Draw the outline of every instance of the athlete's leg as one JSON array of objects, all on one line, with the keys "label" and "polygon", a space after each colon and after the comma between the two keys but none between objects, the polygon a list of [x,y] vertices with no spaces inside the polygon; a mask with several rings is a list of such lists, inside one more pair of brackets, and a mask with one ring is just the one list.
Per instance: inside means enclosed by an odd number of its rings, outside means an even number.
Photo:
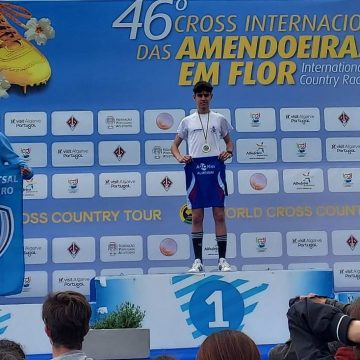
[{"label": "athlete's leg", "polygon": [[195,258],[196,259],[200,259],[202,262],[202,254],[203,232],[204,209],[200,208],[196,208],[198,209],[192,209],[192,239]]},{"label": "athlete's leg", "polygon": [[225,207],[213,207],[213,216],[215,224],[215,230],[216,240],[218,245],[219,259],[219,270],[224,271],[231,271],[231,267],[226,260],[227,236],[227,231],[225,219]]}]

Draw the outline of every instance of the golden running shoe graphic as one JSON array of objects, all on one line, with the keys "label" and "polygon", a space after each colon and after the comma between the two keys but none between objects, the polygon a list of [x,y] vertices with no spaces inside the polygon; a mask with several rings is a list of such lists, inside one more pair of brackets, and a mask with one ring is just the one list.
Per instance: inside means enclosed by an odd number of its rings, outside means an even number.
[{"label": "golden running shoe graphic", "polygon": [[27,19],[31,19],[31,13],[23,7],[8,3],[0,3],[0,71],[11,84],[15,84],[23,87],[25,94],[27,86],[31,86],[45,84],[51,76],[51,69],[47,60],[41,52],[19,34],[15,28],[9,24],[8,19],[25,29],[25,25],[16,18],[21,17]]}]

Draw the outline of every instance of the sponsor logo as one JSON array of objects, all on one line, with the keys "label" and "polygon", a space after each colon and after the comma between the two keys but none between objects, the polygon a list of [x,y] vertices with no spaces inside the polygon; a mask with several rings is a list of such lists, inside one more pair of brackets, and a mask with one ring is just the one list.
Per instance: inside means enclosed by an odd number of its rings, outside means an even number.
[{"label": "sponsor logo", "polygon": [[163,153],[162,148],[161,146],[154,146],[152,150],[152,152],[154,156],[155,159],[160,159],[162,154]]},{"label": "sponsor logo", "polygon": [[338,118],[338,119],[342,124],[345,127],[349,121],[350,119],[350,117],[343,111]]},{"label": "sponsor logo", "polygon": [[29,147],[27,148],[22,148],[20,149],[22,156],[25,160],[28,160],[30,156],[31,152],[31,148]]},{"label": "sponsor logo", "polygon": [[136,244],[133,242],[123,243],[119,243],[112,241],[110,242],[109,242],[107,247],[108,253],[110,256],[123,255],[135,255],[136,253]]},{"label": "sponsor logo", "polygon": [[113,129],[116,121],[114,117],[115,116],[110,116],[112,115],[108,116],[107,116],[105,120],[106,124],[108,129]]},{"label": "sponsor logo", "polygon": [[37,255],[42,249],[42,247],[40,246],[25,246],[24,251],[24,255],[30,258],[31,257]]},{"label": "sponsor logo", "polygon": [[109,255],[111,256],[115,256],[118,252],[118,247],[117,243],[112,241],[108,243],[108,247],[107,247]]},{"label": "sponsor logo", "polygon": [[79,289],[80,288],[84,287],[90,280],[90,278],[80,277],[59,277],[58,280],[58,284],[59,284],[64,287],[70,287]]},{"label": "sponsor logo", "polygon": [[266,247],[266,241],[267,241],[266,237],[256,237],[256,241],[257,251],[260,252],[265,252],[267,248]]},{"label": "sponsor logo", "polygon": [[69,183],[68,192],[70,193],[74,193],[78,192],[79,188],[78,190],[78,182],[79,182],[78,178],[73,178],[75,179],[68,179],[68,185]]},{"label": "sponsor logo", "polygon": [[353,235],[349,235],[351,236],[346,240],[347,245],[349,246],[352,251],[354,250],[358,243],[358,241]]},{"label": "sponsor logo", "polygon": [[166,130],[170,129],[173,125],[174,123],[174,119],[172,115],[164,112],[165,113],[159,113],[157,117],[156,118],[156,124],[158,128],[162,130]]},{"label": "sponsor logo", "polygon": [[353,175],[350,171],[350,173],[344,173],[342,174],[344,181],[344,186],[347,187],[351,187],[352,185],[352,179]]},{"label": "sponsor logo", "polygon": [[34,182],[33,178],[29,180],[25,180],[24,185],[25,183],[24,190],[27,194],[28,193],[33,191],[34,189]]},{"label": "sponsor logo", "polygon": [[303,178],[301,180],[297,180],[293,182],[293,184],[298,190],[303,189],[310,189],[314,187],[315,185],[316,184],[312,184],[312,179],[313,177],[309,171],[302,173]]},{"label": "sponsor logo", "polygon": [[23,288],[23,292],[26,292],[30,291],[31,287],[31,283],[32,279],[31,276],[26,276],[25,278],[24,276]]},{"label": "sponsor logo", "polygon": [[163,147],[159,145],[155,145],[152,149],[152,153],[155,160],[164,159],[172,159],[173,157],[172,153],[171,152],[170,147]]},{"label": "sponsor logo", "polygon": [[118,146],[113,152],[113,153],[120,162],[121,160],[125,154],[126,153],[124,149],[120,146]]},{"label": "sponsor logo", "polygon": [[39,192],[36,190],[36,186],[37,182],[33,178],[29,180],[24,180],[23,184],[23,188],[24,196],[29,197],[37,196],[35,195]]},{"label": "sponsor logo", "polygon": [[331,147],[331,149],[336,149],[336,152],[341,153],[346,153],[350,155],[360,148],[360,145],[350,144],[332,144]]},{"label": "sponsor logo", "polygon": [[25,128],[29,129],[34,128],[39,124],[41,123],[41,120],[39,119],[27,119],[29,118],[23,119],[18,119],[14,118],[10,120],[10,123],[15,125],[16,128]]},{"label": "sponsor logo", "polygon": [[130,188],[130,186],[135,184],[135,180],[131,179],[105,179],[105,181],[104,185],[106,186],[110,186],[110,188],[120,188],[125,190],[126,189]]},{"label": "sponsor logo", "polygon": [[265,175],[261,173],[254,173],[250,178],[250,186],[255,190],[263,190],[267,185],[267,179]]},{"label": "sponsor logo", "polygon": [[256,144],[257,148],[257,153],[263,154],[265,153],[264,142],[261,142],[259,145],[258,143]]},{"label": "sponsor logo", "polygon": [[124,116],[125,117],[116,117],[112,115],[108,115],[105,119],[105,122],[107,129],[111,130],[119,128],[132,128],[133,126],[133,118]]},{"label": "sponsor logo", "polygon": [[300,123],[304,125],[308,123],[315,118],[315,116],[311,114],[288,114],[284,117],[288,120],[290,120],[290,123]]},{"label": "sponsor logo", "polygon": [[166,177],[161,181],[161,184],[165,190],[166,191],[168,191],[173,183],[169,177],[168,176],[164,176]]},{"label": "sponsor logo", "polygon": [[181,221],[187,224],[192,224],[192,210],[188,208],[187,204],[184,204],[180,209],[179,214]]},{"label": "sponsor logo", "polygon": [[79,122],[76,118],[72,115],[66,122],[69,127],[72,131],[74,131]]},{"label": "sponsor logo", "polygon": [[344,278],[349,280],[352,279],[356,279],[358,282],[360,279],[360,270],[357,268],[352,268],[354,269],[347,268],[349,269],[339,269],[339,271],[338,271],[341,276],[342,274]]},{"label": "sponsor logo", "polygon": [[74,158],[77,160],[80,158],[82,158],[89,153],[89,150],[85,149],[63,149],[61,148],[57,150],[58,154],[58,155],[62,155],[63,158]]},{"label": "sponsor logo", "polygon": [[74,242],[72,242],[72,243],[67,249],[67,250],[72,257],[73,258],[75,258],[79,252],[80,251],[80,247]]},{"label": "sponsor logo", "polygon": [[257,113],[250,113],[249,115],[251,122],[251,126],[254,127],[258,127],[260,126],[260,122],[261,114],[260,112],[255,112]]},{"label": "sponsor logo", "polygon": [[160,252],[165,256],[173,256],[177,251],[177,247],[178,249],[177,243],[174,239],[170,238],[166,238],[162,240],[159,245]]},{"label": "sponsor logo", "polygon": [[252,151],[247,151],[246,154],[251,160],[255,159],[260,160],[258,159],[262,159],[262,160],[268,157],[268,156],[265,152],[265,146],[263,141],[259,143],[256,143],[256,149]]},{"label": "sponsor logo", "polygon": [[323,243],[323,239],[319,238],[294,238],[293,240],[293,244],[297,245],[297,247],[303,248],[307,248],[312,249],[317,247],[321,244]]},{"label": "sponsor logo", "polygon": [[205,175],[214,174],[214,170],[216,166],[211,164],[207,164],[201,163],[196,166],[197,174],[200,175]]},{"label": "sponsor logo", "polygon": [[218,256],[218,245],[215,245],[211,246],[205,246],[204,248],[204,252],[207,253],[208,256]]},{"label": "sponsor logo", "polygon": [[306,154],[306,146],[307,148],[306,142],[302,142],[304,143],[296,143],[297,149],[298,158],[299,157],[304,157]]}]

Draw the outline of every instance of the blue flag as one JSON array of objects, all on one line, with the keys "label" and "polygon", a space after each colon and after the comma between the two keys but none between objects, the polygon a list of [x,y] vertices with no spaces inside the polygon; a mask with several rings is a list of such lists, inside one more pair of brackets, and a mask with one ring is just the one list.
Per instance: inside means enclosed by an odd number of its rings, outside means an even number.
[{"label": "blue flag", "polygon": [[24,246],[22,218],[23,211],[22,194],[23,189],[22,184],[22,179],[19,166],[0,166],[0,295],[7,295],[20,293],[23,287],[25,266],[24,263]]}]

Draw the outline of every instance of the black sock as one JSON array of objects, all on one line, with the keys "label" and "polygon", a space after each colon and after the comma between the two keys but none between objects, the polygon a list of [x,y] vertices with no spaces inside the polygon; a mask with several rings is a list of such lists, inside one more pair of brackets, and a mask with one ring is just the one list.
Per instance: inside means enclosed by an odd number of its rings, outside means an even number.
[{"label": "black sock", "polygon": [[216,236],[216,239],[218,247],[219,258],[226,258],[226,254],[227,240],[227,234],[223,235]]},{"label": "black sock", "polygon": [[202,262],[202,248],[203,236],[203,232],[192,232],[192,237],[193,247],[194,251],[195,259],[200,259]]}]

